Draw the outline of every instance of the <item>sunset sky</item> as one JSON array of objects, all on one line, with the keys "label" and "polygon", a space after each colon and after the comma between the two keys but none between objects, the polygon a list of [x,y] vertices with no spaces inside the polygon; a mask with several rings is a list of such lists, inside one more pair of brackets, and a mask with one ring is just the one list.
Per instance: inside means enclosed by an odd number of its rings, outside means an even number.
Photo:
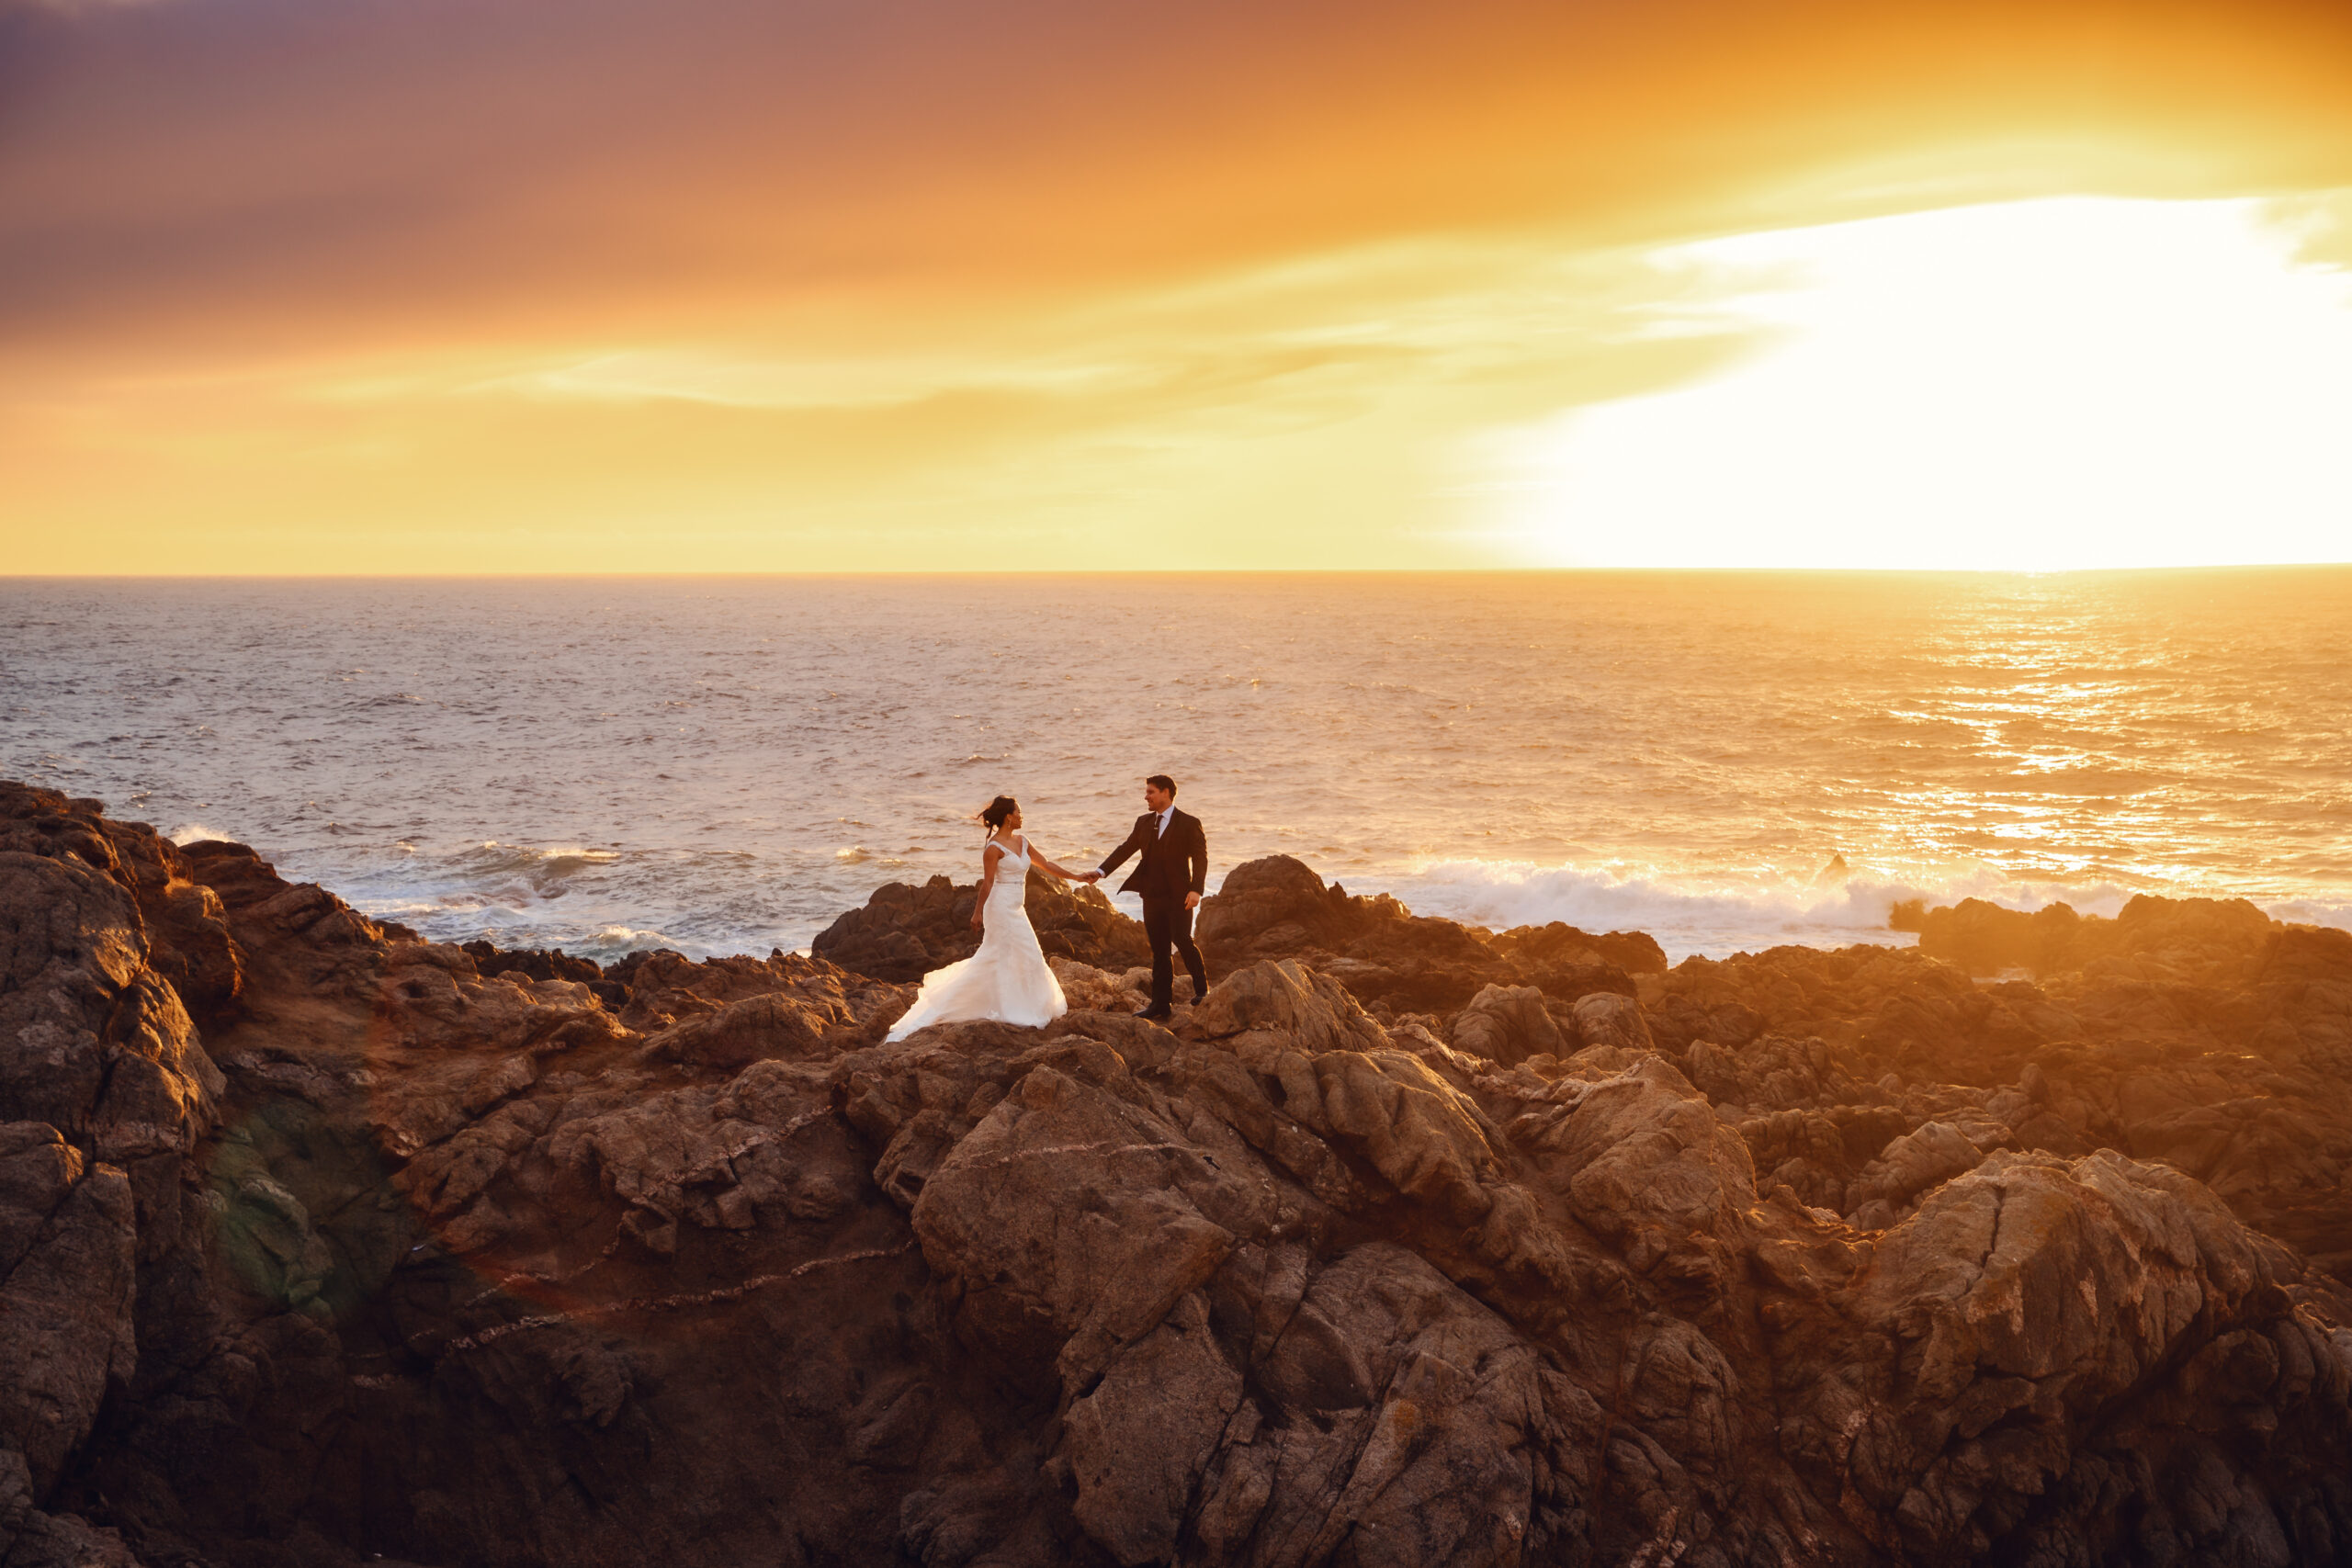
[{"label": "sunset sky", "polygon": [[2352,6],[2245,4],[1134,4],[881,0],[0,0],[0,570],[29,572],[411,572],[1694,565],[2053,568],[2352,559]]}]

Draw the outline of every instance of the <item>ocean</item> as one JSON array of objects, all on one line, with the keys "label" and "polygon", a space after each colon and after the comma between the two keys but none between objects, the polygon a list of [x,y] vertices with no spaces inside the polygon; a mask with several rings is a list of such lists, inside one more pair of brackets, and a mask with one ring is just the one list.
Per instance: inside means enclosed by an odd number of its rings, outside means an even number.
[{"label": "ocean", "polygon": [[1886,923],[1898,900],[1981,898],[2110,913],[2135,892],[2248,897],[2285,919],[2352,925],[2352,567],[2042,576],[1667,572],[990,577],[292,580],[0,580],[0,773],[103,801],[181,840],[223,836],[431,938],[559,947],[602,959],[656,944],[699,955],[797,947],[883,882],[978,874],[977,808],[1000,791],[1019,796],[1035,842],[1065,863],[1092,864],[1140,812],[1140,778],[1165,771],[1208,829],[1212,886],[1244,859],[1287,852],[1356,892],[1390,891],[1417,910],[1496,926],[1550,920],[1653,932],[1672,954],[1911,940]]}]

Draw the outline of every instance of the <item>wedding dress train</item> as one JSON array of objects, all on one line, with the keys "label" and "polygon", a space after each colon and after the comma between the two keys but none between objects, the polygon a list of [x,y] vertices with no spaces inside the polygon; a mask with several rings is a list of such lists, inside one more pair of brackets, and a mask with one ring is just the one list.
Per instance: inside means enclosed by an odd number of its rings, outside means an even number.
[{"label": "wedding dress train", "polygon": [[1016,852],[1005,852],[999,863],[992,889],[982,911],[983,940],[973,956],[926,975],[915,1003],[889,1032],[886,1040],[895,1042],[929,1024],[968,1020],[991,1020],[1035,1027],[1042,1026],[1069,1010],[1065,994],[1045,959],[1036,933],[1025,911],[1025,891],[1032,856],[1025,837],[1015,837]]}]

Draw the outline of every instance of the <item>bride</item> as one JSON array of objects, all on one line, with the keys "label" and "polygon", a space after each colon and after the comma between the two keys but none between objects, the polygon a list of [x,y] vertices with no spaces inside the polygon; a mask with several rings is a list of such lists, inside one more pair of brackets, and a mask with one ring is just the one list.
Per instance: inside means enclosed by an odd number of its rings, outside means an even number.
[{"label": "bride", "polygon": [[890,1030],[885,1040],[896,1043],[926,1025],[966,1020],[991,1020],[1040,1028],[1069,1010],[1064,993],[1046,962],[1024,907],[1027,874],[1032,865],[1067,882],[1079,879],[1035,852],[1021,833],[1022,813],[1014,798],[1000,795],[979,814],[989,831],[983,852],[983,873],[971,923],[984,931],[978,950],[969,958],[926,975],[913,1006]]}]

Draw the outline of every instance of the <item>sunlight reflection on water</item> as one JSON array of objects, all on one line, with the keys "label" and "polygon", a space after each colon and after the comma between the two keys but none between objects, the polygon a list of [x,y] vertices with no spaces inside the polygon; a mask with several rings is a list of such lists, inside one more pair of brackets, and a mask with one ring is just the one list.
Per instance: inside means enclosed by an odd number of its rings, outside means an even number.
[{"label": "sunlight reflection on water", "polygon": [[[796,946],[886,878],[972,873],[971,810],[998,789],[1018,794],[1052,853],[1099,854],[1132,819],[1139,774],[1168,770],[1209,826],[1216,871],[1269,852],[1296,853],[1352,890],[1393,889],[1418,908],[1497,923],[1545,919],[1656,931],[1674,952],[1895,938],[1883,925],[1894,898],[1971,894],[2110,909],[2135,890],[2244,894],[2324,919],[2352,908],[2352,797],[2340,758],[2352,711],[2352,570],[2188,574],[1938,577],[1601,573],[1443,577],[0,582],[0,768],[158,822],[248,839],[285,866],[440,937],[561,943],[605,956],[658,939],[700,953]],[[1838,852],[1849,871],[1826,886],[1815,875]]]}]

